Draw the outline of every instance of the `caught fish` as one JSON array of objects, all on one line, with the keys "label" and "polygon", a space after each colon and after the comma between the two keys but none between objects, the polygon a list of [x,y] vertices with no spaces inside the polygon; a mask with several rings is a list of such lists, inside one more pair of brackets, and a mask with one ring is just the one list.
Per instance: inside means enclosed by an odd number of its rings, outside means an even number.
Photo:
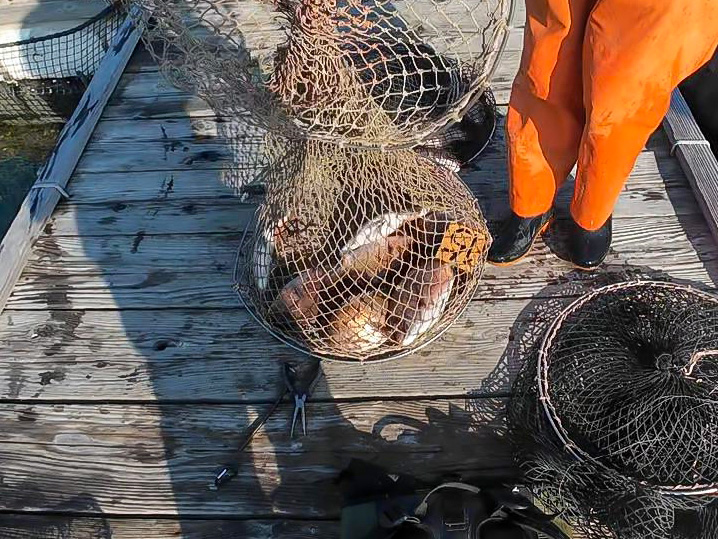
[{"label": "caught fish", "polygon": [[326,351],[343,354],[364,354],[379,347],[388,340],[388,336],[384,331],[386,316],[386,300],[378,294],[374,296],[356,296],[337,311],[327,330],[327,337],[331,344]]},{"label": "caught fish", "polygon": [[253,255],[253,272],[256,286],[258,290],[263,291],[267,289],[270,274],[272,267],[274,248],[273,233],[271,228],[267,228],[263,232],[262,236],[257,239],[254,246]]},{"label": "caught fish", "polygon": [[342,253],[353,251],[364,245],[376,242],[388,237],[396,232],[407,220],[420,217],[427,212],[423,211],[422,212],[406,213],[387,213],[363,225],[359,229],[351,240],[349,240],[342,250]]},{"label": "caught fish", "polygon": [[322,299],[322,295],[334,283],[332,273],[320,267],[308,269],[301,273],[281,289],[277,298],[270,308],[270,312],[274,318],[284,322],[288,317],[295,322],[301,329],[309,329],[311,323],[320,315],[320,306]]},{"label": "caught fish", "polygon": [[408,220],[401,228],[399,232],[412,236],[416,239],[416,246],[415,250],[420,257],[431,258],[435,257],[437,253],[448,226],[452,219],[447,213],[443,212],[432,211],[426,213],[422,216],[412,220]]},{"label": "caught fish", "polygon": [[391,294],[390,303],[390,314],[387,320],[388,325],[395,330],[393,337],[395,341],[404,346],[410,345],[429,330],[438,322],[448,303],[453,287],[455,276],[453,268],[434,258],[422,261],[419,266],[408,271],[406,275],[397,285]]},{"label": "caught fish", "polygon": [[462,223],[452,222],[447,227],[442,239],[437,256],[443,262],[456,267],[461,271],[470,272],[479,266],[489,246],[489,238],[481,231],[471,226]]},{"label": "caught fish", "polygon": [[340,260],[339,264],[341,271],[347,274],[375,277],[380,276],[399,262],[402,256],[411,246],[412,240],[409,236],[399,235],[381,238],[376,241],[362,245],[353,250],[347,251]]}]

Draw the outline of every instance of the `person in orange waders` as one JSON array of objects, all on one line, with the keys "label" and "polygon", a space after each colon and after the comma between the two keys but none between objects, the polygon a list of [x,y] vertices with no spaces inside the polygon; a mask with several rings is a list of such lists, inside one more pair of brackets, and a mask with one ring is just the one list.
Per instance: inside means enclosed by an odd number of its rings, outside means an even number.
[{"label": "person in orange waders", "polygon": [[669,107],[671,93],[681,81],[709,60],[718,46],[718,0],[526,0],[527,17],[521,66],[513,84],[506,126],[509,164],[511,216],[500,226],[489,252],[489,261],[498,265],[509,265],[528,254],[536,238],[552,219],[555,193],[577,164],[575,191],[570,208],[568,256],[573,265],[587,269],[594,268],[604,260],[612,239],[611,215],[617,198],[649,136],[657,129]]}]

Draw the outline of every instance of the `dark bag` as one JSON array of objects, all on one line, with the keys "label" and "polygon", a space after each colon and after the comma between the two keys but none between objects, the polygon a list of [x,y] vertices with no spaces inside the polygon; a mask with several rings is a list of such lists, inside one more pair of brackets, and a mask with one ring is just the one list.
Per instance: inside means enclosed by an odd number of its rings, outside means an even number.
[{"label": "dark bag", "polygon": [[359,461],[353,461],[340,479],[345,495],[345,505],[342,511],[341,539],[538,539],[538,532],[553,539],[569,539],[552,521],[553,517],[544,514],[515,489],[505,486],[477,486],[459,482],[446,482],[430,490],[410,476],[392,475],[373,465]]}]

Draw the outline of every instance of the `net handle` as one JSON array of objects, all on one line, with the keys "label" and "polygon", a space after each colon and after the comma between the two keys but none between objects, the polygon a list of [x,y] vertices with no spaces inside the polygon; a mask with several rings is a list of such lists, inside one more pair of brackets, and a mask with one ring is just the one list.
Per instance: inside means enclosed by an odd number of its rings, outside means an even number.
[{"label": "net handle", "polygon": [[[718,297],[688,286],[663,281],[643,280],[633,280],[600,287],[580,297],[567,306],[550,325],[542,341],[538,354],[537,369],[536,376],[540,402],[546,418],[563,447],[579,462],[590,461],[613,473],[605,464],[591,456],[572,440],[564,426],[550,397],[548,376],[549,362],[549,351],[563,323],[574,312],[597,296],[616,291],[635,287],[650,286],[674,290],[681,290],[718,304]],[[670,495],[683,496],[718,495],[718,484],[697,485],[689,487],[683,486],[659,486],[655,487],[643,481],[632,480],[642,485],[656,488],[660,491]],[[695,353],[689,363],[691,372],[695,365],[704,357],[718,353],[718,351],[704,351]]]}]

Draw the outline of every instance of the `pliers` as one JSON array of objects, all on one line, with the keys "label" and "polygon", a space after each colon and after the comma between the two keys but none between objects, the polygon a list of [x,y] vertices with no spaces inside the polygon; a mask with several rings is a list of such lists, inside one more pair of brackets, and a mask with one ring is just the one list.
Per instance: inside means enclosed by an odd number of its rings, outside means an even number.
[{"label": "pliers", "polygon": [[[290,432],[290,437],[293,438],[297,421],[301,415],[302,432],[306,437],[306,409],[305,405],[307,400],[323,373],[322,372],[319,361],[314,361],[307,373],[302,373],[302,380],[299,379],[297,369],[285,363],[283,371],[283,376],[286,387],[294,401],[294,408]],[[306,383],[307,379],[310,382]]]},{"label": "pliers", "polygon": [[[240,454],[250,443],[254,436],[274,412],[288,393],[293,397],[295,405],[290,436],[293,437],[296,421],[301,412],[303,432],[306,437],[306,418],[305,405],[307,398],[311,393],[323,374],[319,361],[313,363],[303,378],[308,380],[311,375],[311,381],[306,386],[306,391],[299,387],[297,369],[287,363],[283,364],[282,372],[285,388],[277,398],[270,408],[251,425],[238,450]],[[217,489],[237,475],[238,465],[227,465],[222,468],[215,477],[214,484]]]}]

